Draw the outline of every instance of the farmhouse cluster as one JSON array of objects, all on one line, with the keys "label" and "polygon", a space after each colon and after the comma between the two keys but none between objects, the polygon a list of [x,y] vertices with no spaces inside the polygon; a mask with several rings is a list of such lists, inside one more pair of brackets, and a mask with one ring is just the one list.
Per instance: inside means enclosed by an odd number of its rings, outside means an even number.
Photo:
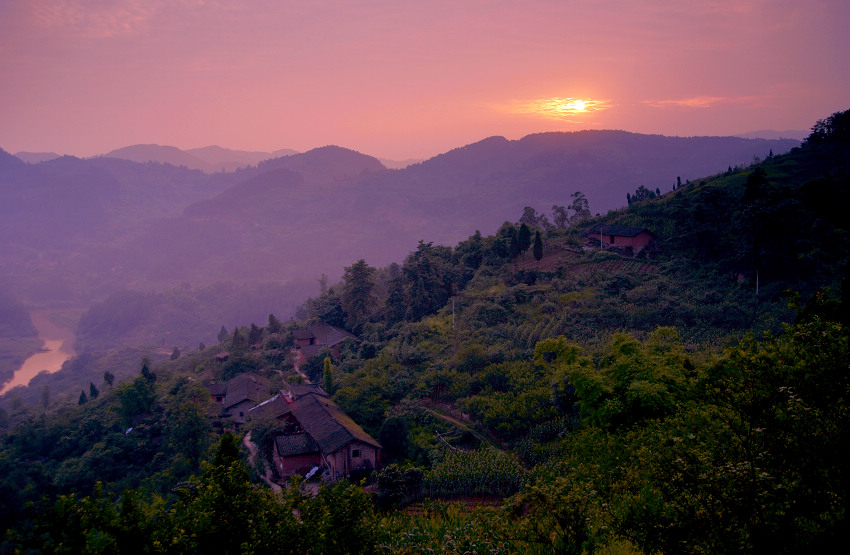
[{"label": "farmhouse cluster", "polygon": [[[251,419],[270,419],[280,423],[274,438],[273,460],[276,473],[283,479],[298,474],[309,476],[321,471],[323,479],[331,481],[357,473],[372,470],[380,463],[381,445],[348,416],[319,385],[307,383],[286,383],[275,395],[269,395],[270,383],[268,378],[249,372],[238,375],[225,383],[206,385],[210,394],[220,407],[220,417],[228,420],[238,427]],[[291,352],[296,367],[325,348],[334,351],[345,338],[355,338],[352,334],[321,323],[306,329],[293,332],[294,346]]]}]

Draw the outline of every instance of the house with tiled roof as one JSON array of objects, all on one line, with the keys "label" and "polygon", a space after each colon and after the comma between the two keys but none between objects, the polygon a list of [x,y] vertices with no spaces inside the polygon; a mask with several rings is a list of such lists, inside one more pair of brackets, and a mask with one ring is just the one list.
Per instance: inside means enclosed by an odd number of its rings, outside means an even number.
[{"label": "house with tiled roof", "polygon": [[319,446],[308,433],[279,434],[274,437],[273,459],[275,467],[279,475],[286,477],[296,474],[306,475],[312,468],[320,465],[321,457]]},{"label": "house with tiled roof", "polygon": [[654,244],[656,238],[654,234],[646,228],[630,226],[597,224],[586,231],[585,234],[596,246],[619,251],[629,256],[636,256]]},{"label": "house with tiled roof", "polygon": [[220,417],[229,418],[238,425],[244,423],[249,410],[270,396],[269,390],[270,386],[268,379],[251,372],[238,375],[224,384],[217,383],[209,384],[206,387],[211,396],[221,407]]},{"label": "house with tiled roof", "polygon": [[298,364],[304,363],[310,358],[319,354],[322,349],[329,349],[337,359],[340,355],[340,346],[345,339],[359,340],[356,336],[344,330],[320,322],[310,326],[306,329],[299,329],[292,332],[294,347],[294,353]]},{"label": "house with tiled roof", "polygon": [[276,435],[273,456],[275,468],[280,476],[287,477],[311,466],[319,466],[325,468],[333,481],[350,474],[354,471],[374,469],[380,462],[381,445],[368,434],[356,423],[333,401],[326,396],[311,392],[291,402],[290,414],[297,424],[295,432]]}]

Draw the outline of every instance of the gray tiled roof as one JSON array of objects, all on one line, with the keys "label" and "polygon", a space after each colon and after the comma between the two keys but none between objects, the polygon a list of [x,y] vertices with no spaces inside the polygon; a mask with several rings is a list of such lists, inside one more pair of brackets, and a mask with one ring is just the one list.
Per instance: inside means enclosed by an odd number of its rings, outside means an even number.
[{"label": "gray tiled roof", "polygon": [[268,391],[269,384],[267,379],[253,373],[245,373],[237,376],[227,382],[227,392],[223,404],[224,409],[229,408],[247,400],[256,403],[269,398]]},{"label": "gray tiled roof", "polygon": [[275,436],[275,445],[279,454],[283,457],[310,454],[319,452],[319,447],[310,435],[306,433],[298,433],[296,434],[280,434]]},{"label": "gray tiled roof", "polygon": [[356,336],[344,330],[339,329],[321,322],[308,327],[309,331],[313,333],[317,339],[318,343],[329,347],[332,347],[340,343],[347,338],[351,338],[357,340]]},{"label": "gray tiled roof", "polygon": [[329,396],[318,384],[302,384],[286,382],[285,386],[292,395],[295,400],[309,394],[316,394],[325,397]]},{"label": "gray tiled roof", "polygon": [[315,395],[306,395],[294,403],[293,414],[306,432],[315,440],[323,453],[328,454],[335,452],[349,443],[356,440],[380,448],[380,444],[370,436],[334,403],[329,399]]},{"label": "gray tiled roof", "polygon": [[253,418],[258,418],[267,417],[278,418],[291,411],[291,405],[284,399],[282,395],[278,394],[270,399],[262,402],[249,410],[249,415]]}]

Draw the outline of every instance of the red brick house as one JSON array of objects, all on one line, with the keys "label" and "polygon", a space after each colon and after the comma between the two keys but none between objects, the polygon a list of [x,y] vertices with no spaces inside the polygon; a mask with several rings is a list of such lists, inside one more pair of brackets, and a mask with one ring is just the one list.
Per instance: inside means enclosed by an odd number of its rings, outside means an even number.
[{"label": "red brick house", "polygon": [[655,236],[652,232],[645,228],[640,227],[613,225],[595,225],[586,232],[586,236],[595,243],[597,242],[601,247],[620,251],[624,254],[631,256],[636,256],[649,247],[654,244]]}]

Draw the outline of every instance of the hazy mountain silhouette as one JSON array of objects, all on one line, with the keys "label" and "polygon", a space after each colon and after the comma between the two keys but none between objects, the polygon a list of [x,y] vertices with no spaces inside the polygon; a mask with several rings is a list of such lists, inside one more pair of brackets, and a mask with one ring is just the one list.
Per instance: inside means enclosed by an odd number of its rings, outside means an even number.
[{"label": "hazy mountain silhouette", "polygon": [[28,163],[34,164],[50,160],[61,157],[61,155],[53,152],[30,152],[23,151],[15,153],[16,157]]},{"label": "hazy mountain silhouette", "polygon": [[117,149],[104,154],[103,157],[110,158],[117,158],[141,163],[152,162],[163,163],[195,169],[204,169],[207,165],[203,160],[199,158],[172,146],[167,146],[152,144],[138,144]]},{"label": "hazy mountain silhouette", "polygon": [[177,147],[153,144],[140,144],[117,149],[103,155],[104,157],[117,158],[141,163],[152,162],[163,163],[200,170],[206,173],[229,172],[257,164],[262,161],[297,153],[290,149],[283,149],[272,152],[246,151],[228,149],[214,145],[196,149],[182,150]]},{"label": "hazy mountain silhouette", "polygon": [[811,132],[810,130],[786,130],[782,131],[772,130],[758,130],[736,135],[736,137],[754,139],[793,139],[801,141],[808,137]]},{"label": "hazy mountain silhouette", "polygon": [[207,171],[222,171],[231,172],[239,168],[255,165],[264,160],[297,154],[297,151],[290,149],[282,149],[272,152],[233,150],[214,145],[196,149],[189,149],[185,152],[204,161],[206,168],[199,167],[195,168]]},{"label": "hazy mountain silhouette", "polygon": [[17,169],[24,165],[23,161],[2,149],[0,149],[0,170],[10,170]]},{"label": "hazy mountain silhouette", "polygon": [[[679,175],[683,182],[720,172],[773,151],[776,155],[800,144],[792,140],[750,140],[727,137],[672,138],[611,131],[590,131],[571,133],[544,133],[513,140],[495,136],[451,151],[401,170],[389,170],[375,158],[336,145],[267,160],[233,172],[208,174],[171,164],[189,159],[178,148],[142,146],[120,150],[143,159],[153,154],[171,156],[172,163],[140,163],[109,157],[86,159],[64,157],[37,164],[26,164],[6,153],[0,154],[0,258],[5,275],[0,276],[32,302],[45,295],[85,302],[123,288],[161,288],[187,283],[205,284],[228,280],[285,282],[294,278],[312,279],[324,272],[334,277],[360,257],[377,266],[401,260],[419,239],[452,245],[479,230],[493,230],[506,220],[517,220],[526,205],[548,213],[553,204],[569,205],[572,192],[584,191],[594,214],[624,205],[627,193],[642,185],[669,191]],[[208,157],[230,153],[211,148],[199,150]]]}]

